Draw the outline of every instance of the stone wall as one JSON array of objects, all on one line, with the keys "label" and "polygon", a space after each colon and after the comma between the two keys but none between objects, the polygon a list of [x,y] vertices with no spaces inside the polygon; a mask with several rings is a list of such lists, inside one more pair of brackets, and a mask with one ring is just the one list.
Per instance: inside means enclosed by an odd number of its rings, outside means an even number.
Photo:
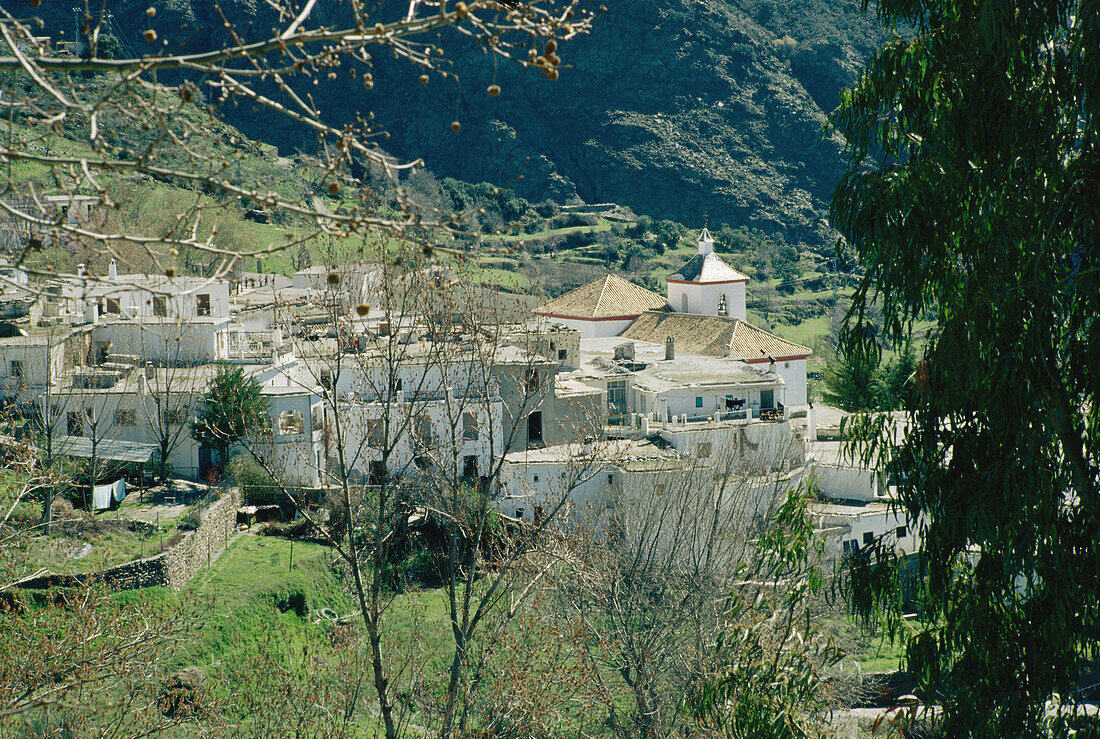
[{"label": "stone wall", "polygon": [[239,492],[234,489],[225,493],[204,512],[200,526],[193,531],[185,532],[177,543],[158,555],[125,563],[103,571],[78,574],[59,574],[49,573],[16,583],[21,588],[76,587],[98,582],[118,590],[162,586],[179,592],[202,568],[207,566],[225,547],[236,531],[236,512],[239,505]]},{"label": "stone wall", "polygon": [[205,511],[199,528],[184,535],[184,539],[164,553],[163,570],[164,584],[176,591],[182,589],[199,570],[207,566],[225,547],[236,531],[236,512],[239,505],[239,492],[234,489],[225,494]]}]

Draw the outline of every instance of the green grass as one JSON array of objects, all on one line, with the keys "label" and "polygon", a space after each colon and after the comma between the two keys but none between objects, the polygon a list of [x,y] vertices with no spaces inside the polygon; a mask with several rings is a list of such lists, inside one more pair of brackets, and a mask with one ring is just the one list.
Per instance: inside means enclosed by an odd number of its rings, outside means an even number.
[{"label": "green grass", "polygon": [[[157,532],[111,531],[103,533],[87,533],[80,537],[69,537],[56,533],[36,537],[30,541],[26,554],[26,574],[45,568],[55,573],[74,573],[93,572],[159,553],[163,543],[167,542],[174,532],[168,531],[162,534]],[[86,543],[91,544],[92,548],[87,555],[79,559],[72,558]],[[99,514],[113,518],[116,514]]]},{"label": "green grass", "polygon": [[491,238],[509,242],[526,242],[543,240],[550,237],[575,233],[595,233],[611,231],[611,223],[601,217],[595,226],[575,226],[556,229],[549,229],[532,233],[506,234],[495,235]]},{"label": "green grass", "polygon": [[515,290],[524,290],[530,287],[530,279],[525,275],[518,272],[497,268],[477,268],[471,272],[471,278],[480,283],[490,285],[497,285]]},{"label": "green grass", "polygon": [[829,334],[829,316],[818,316],[794,325],[787,325],[776,322],[774,326],[774,333],[785,339],[807,346],[812,347],[815,339]]}]

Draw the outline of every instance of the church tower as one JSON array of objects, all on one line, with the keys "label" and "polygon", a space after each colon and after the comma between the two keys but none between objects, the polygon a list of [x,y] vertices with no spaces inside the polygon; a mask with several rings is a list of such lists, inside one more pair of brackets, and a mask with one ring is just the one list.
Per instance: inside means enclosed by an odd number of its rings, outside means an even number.
[{"label": "church tower", "polygon": [[714,252],[714,242],[708,229],[704,227],[697,242],[698,252],[679,271],[665,278],[669,305],[675,312],[726,316],[746,321],[746,285],[748,277],[729,267]]}]

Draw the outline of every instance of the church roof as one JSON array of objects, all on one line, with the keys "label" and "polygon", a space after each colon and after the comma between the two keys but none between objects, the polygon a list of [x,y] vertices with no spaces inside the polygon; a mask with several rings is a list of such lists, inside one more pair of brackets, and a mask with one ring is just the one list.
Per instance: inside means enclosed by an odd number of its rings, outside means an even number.
[{"label": "church roof", "polygon": [[697,253],[674,274],[669,275],[666,279],[670,281],[676,281],[702,283],[717,283],[743,281],[748,281],[748,277],[725,264],[719,256],[714,253]]},{"label": "church roof", "polygon": [[663,308],[668,304],[666,298],[613,274],[609,273],[604,276],[575,289],[535,309],[536,314],[545,316],[586,319],[593,319],[637,316],[646,311]]},{"label": "church roof", "polygon": [[622,338],[663,344],[668,336],[673,337],[676,349],[687,353],[718,357],[729,357],[751,361],[770,358],[775,359],[808,356],[813,351],[809,348],[789,341],[735,318],[707,315],[648,311],[640,315],[621,335]]}]

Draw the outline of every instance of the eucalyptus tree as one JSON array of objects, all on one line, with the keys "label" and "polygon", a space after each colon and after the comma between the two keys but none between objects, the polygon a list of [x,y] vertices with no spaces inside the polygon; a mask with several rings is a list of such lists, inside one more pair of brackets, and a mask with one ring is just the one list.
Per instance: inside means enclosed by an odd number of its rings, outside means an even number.
[{"label": "eucalyptus tree", "polygon": [[[849,165],[832,202],[832,221],[858,255],[864,271],[841,339],[849,358],[876,351],[883,339],[902,346],[918,320],[935,322],[915,371],[904,434],[895,442],[885,419],[858,423],[862,453],[897,472],[901,502],[914,521],[922,520],[926,622],[908,647],[908,667],[924,687],[943,690],[947,731],[956,736],[1032,736],[1048,729],[1043,706],[1055,696],[1074,702],[1080,670],[1100,651],[1100,584],[1095,566],[1100,554],[1100,219],[1097,197],[1100,173],[1100,6],[1093,0],[992,0],[988,2],[878,0],[878,17],[899,32],[873,59],[830,120],[847,141]],[[889,555],[858,561],[855,601],[865,613],[892,604]],[[885,331],[869,331],[868,308],[881,305]]]}]

